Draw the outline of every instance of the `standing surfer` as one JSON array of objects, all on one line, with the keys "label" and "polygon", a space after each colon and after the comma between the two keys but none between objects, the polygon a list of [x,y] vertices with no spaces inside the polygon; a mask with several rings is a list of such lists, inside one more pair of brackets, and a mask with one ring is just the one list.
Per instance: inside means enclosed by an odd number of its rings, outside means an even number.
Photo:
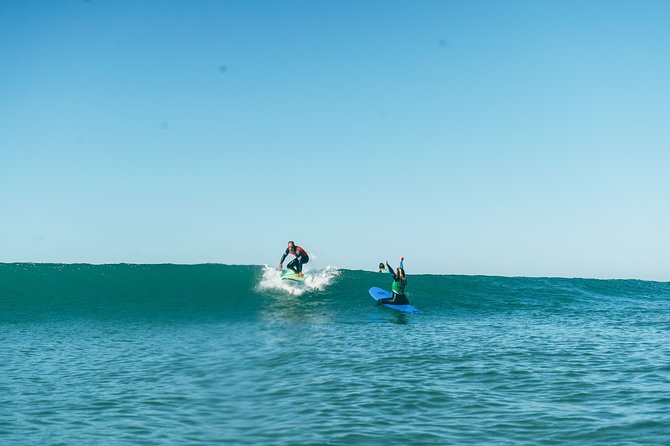
[{"label": "standing surfer", "polygon": [[405,287],[407,283],[403,262],[405,258],[401,256],[400,265],[394,273],[393,269],[386,260],[386,266],[389,272],[393,277],[392,291],[394,295],[390,298],[382,298],[377,300],[378,305],[384,304],[399,305],[409,305],[409,302],[405,294]]},{"label": "standing surfer", "polygon": [[288,263],[287,268],[291,269],[295,272],[298,277],[302,276],[302,265],[308,263],[309,257],[306,251],[301,247],[297,245],[292,241],[288,241],[288,247],[282,257],[279,264],[278,269],[281,270],[283,265],[283,262],[288,255],[291,254],[295,256],[295,259]]}]

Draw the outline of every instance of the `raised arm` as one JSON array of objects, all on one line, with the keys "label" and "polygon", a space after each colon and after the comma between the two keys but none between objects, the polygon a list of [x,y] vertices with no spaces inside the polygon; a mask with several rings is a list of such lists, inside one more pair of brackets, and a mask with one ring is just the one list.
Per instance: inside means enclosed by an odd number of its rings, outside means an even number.
[{"label": "raised arm", "polygon": [[392,275],[394,280],[397,280],[397,277],[393,269],[389,264],[387,260],[386,263],[386,265],[387,269],[391,275]]}]

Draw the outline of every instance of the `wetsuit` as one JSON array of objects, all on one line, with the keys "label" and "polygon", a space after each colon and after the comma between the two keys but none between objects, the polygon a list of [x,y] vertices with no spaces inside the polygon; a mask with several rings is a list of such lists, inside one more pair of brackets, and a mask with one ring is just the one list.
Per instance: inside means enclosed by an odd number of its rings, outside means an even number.
[{"label": "wetsuit", "polygon": [[301,273],[302,269],[302,265],[308,263],[309,257],[306,251],[298,245],[294,245],[293,250],[287,248],[285,252],[280,261],[282,265],[286,257],[291,254],[297,257],[288,263],[287,268],[294,270],[297,273]]},{"label": "wetsuit", "polygon": [[[406,279],[403,280],[400,276],[396,275],[393,269],[387,263],[386,266],[389,272],[393,277],[394,283],[393,281],[392,287],[393,297],[389,298],[382,298],[377,301],[378,304],[405,305],[409,304],[408,300],[404,293],[404,290],[407,283]],[[402,260],[400,263],[400,267],[404,274],[404,268]]]}]

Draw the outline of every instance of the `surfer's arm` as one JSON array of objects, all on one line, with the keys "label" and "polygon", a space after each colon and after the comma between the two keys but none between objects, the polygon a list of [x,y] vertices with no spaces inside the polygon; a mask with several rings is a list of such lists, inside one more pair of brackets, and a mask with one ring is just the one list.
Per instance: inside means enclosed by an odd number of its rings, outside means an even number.
[{"label": "surfer's arm", "polygon": [[280,260],[280,265],[282,265],[285,259],[289,253],[289,252],[288,248],[283,255]]},{"label": "surfer's arm", "polygon": [[389,272],[392,276],[394,280],[396,280],[396,276],[395,272],[394,272],[392,267],[386,261],[386,266]]}]

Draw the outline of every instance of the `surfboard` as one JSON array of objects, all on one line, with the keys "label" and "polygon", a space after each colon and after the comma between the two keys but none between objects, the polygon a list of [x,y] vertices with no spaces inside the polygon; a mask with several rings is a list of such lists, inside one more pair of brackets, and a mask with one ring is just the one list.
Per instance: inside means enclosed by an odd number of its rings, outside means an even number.
[{"label": "surfboard", "polygon": [[296,276],[295,272],[291,270],[290,270],[283,272],[281,277],[283,281],[284,280],[300,283],[303,283],[305,279],[304,275],[302,276]]},{"label": "surfboard", "polygon": [[[370,295],[377,301],[382,298],[388,298],[392,297],[392,293],[383,289],[377,287],[373,287],[369,289]],[[419,310],[411,305],[402,305],[382,304],[385,306],[401,312],[414,313],[419,313]]]}]

